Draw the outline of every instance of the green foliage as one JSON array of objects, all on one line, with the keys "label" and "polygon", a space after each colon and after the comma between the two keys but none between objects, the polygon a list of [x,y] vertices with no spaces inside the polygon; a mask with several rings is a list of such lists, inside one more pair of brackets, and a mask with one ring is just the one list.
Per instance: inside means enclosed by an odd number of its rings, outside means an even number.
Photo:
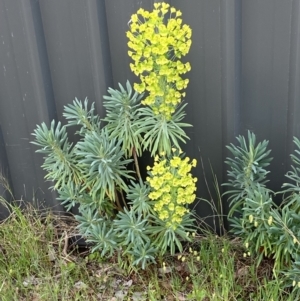
[{"label": "green foliage", "polygon": [[242,237],[248,255],[257,255],[259,265],[264,257],[274,258],[274,266],[273,271],[275,276],[282,274],[286,275],[285,282],[287,286],[300,287],[298,276],[299,271],[297,261],[300,255],[300,242],[299,187],[300,179],[299,175],[300,167],[300,143],[298,139],[294,137],[294,141],[297,148],[294,154],[290,155],[295,166],[285,176],[293,182],[282,184],[285,189],[282,193],[284,197],[282,205],[278,207],[273,200],[274,193],[268,189],[265,185],[268,172],[265,168],[269,165],[271,158],[269,158],[270,150],[267,149],[268,142],[264,141],[255,145],[256,138],[253,133],[248,132],[248,144],[243,136],[238,136],[239,147],[232,144],[228,147],[233,156],[226,161],[230,168],[228,172],[229,183],[224,184],[230,188],[225,194],[229,194],[230,207],[229,219],[232,227],[231,231],[236,235]]},{"label": "green foliage", "polygon": [[105,100],[103,104],[106,109],[106,116],[104,119],[107,123],[106,129],[111,136],[122,143],[126,158],[132,156],[133,148],[140,156],[142,152],[141,147],[142,135],[143,131],[138,132],[139,126],[138,121],[139,117],[138,110],[143,95],[135,91],[133,95],[133,90],[129,82],[129,81],[126,82],[126,91],[123,86],[119,84],[120,91],[109,88],[108,92],[111,96],[103,96]]},{"label": "green foliage", "polygon": [[157,153],[165,152],[166,154],[170,155],[172,150],[172,145],[179,149],[180,148],[179,141],[184,142],[189,139],[182,128],[192,126],[188,124],[180,121],[185,117],[184,108],[187,105],[183,105],[172,115],[170,119],[166,119],[164,115],[160,115],[154,114],[152,109],[149,107],[144,107],[140,109],[140,119],[138,122],[138,127],[137,134],[144,133],[144,138],[142,142],[145,150],[150,150],[152,157]]},{"label": "green foliage", "polygon": [[132,265],[134,265],[141,266],[144,270],[148,264],[151,263],[156,263],[155,258],[157,255],[157,248],[152,247],[154,245],[149,242],[145,244],[137,245],[133,248],[128,251],[128,253],[132,256],[133,260],[132,261]]},{"label": "green foliage", "polygon": [[83,233],[83,235],[87,235],[88,233],[93,232],[93,226],[96,226],[104,222],[104,218],[101,216],[100,216],[98,211],[97,210],[93,210],[91,207],[84,210],[83,211],[81,206],[80,211],[81,215],[78,215],[76,216],[76,220],[80,223],[79,226],[81,233]]},{"label": "green foliage", "polygon": [[287,206],[291,207],[298,213],[300,213],[300,141],[298,138],[294,137],[294,142],[296,146],[295,154],[291,154],[291,158],[294,165],[291,166],[292,170],[287,173],[286,176],[290,181],[289,183],[285,183],[283,184],[283,188],[285,188],[284,193],[286,193],[287,197],[285,199],[286,204],[287,202]]},{"label": "green foliage", "polygon": [[84,193],[80,193],[80,186],[75,185],[72,181],[68,185],[64,185],[58,190],[59,196],[58,198],[65,207],[67,211],[70,211],[76,204],[77,203],[81,203],[81,204],[85,203],[86,198],[89,198],[88,203],[91,204],[91,200],[89,195]]},{"label": "green foliage", "polygon": [[293,292],[295,295],[295,300],[299,299],[300,295],[300,289],[299,291],[300,285],[300,257],[298,254],[295,258],[293,263],[292,264],[292,268],[288,270],[288,271],[284,273],[288,280],[286,284],[287,288],[288,287],[292,286],[289,284],[292,283]]},{"label": "green foliage", "polygon": [[228,191],[231,209],[229,213],[229,217],[239,206],[241,210],[243,204],[243,200],[249,191],[253,190],[253,185],[260,184],[260,186],[265,187],[266,179],[268,172],[265,168],[270,164],[271,158],[269,158],[270,150],[267,150],[268,142],[266,140],[256,145],[256,136],[249,131],[248,134],[248,146],[245,138],[242,136],[237,137],[239,147],[232,144],[227,147],[232,154],[234,158],[229,158],[225,161],[229,166],[228,174],[229,182],[224,186],[230,186],[230,190]]},{"label": "green foliage", "polygon": [[[167,199],[169,203],[168,222],[157,211],[158,197],[149,197],[153,187],[143,180],[139,170],[138,158],[145,149],[156,157],[161,153],[166,154],[171,163],[176,156],[172,150],[174,145],[180,152],[180,142],[185,142],[188,138],[182,128],[190,125],[183,123],[185,105],[180,106],[181,97],[186,94],[178,92],[187,86],[188,79],[181,79],[180,75],[190,70],[190,63],[182,64],[178,59],[189,51],[191,31],[187,25],[180,26],[173,23],[182,13],[171,8],[171,13],[177,16],[171,18],[172,28],[185,35],[189,45],[183,45],[177,38],[174,50],[178,56],[173,63],[172,53],[164,54],[165,59],[169,56],[170,64],[163,67],[172,70],[161,77],[158,71],[158,66],[153,66],[153,74],[161,84],[160,89],[146,80],[151,87],[151,99],[157,101],[158,105],[152,105],[143,99],[143,94],[133,90],[128,80],[125,87],[119,84],[119,89],[109,88],[103,104],[106,110],[106,116],[102,121],[96,113],[94,103],[90,107],[87,99],[82,102],[76,98],[73,103],[64,107],[63,115],[69,123],[65,124],[52,122],[49,129],[44,123],[34,131],[35,143],[39,148],[38,152],[45,154],[43,167],[47,173],[46,178],[54,182],[53,189],[57,190],[61,203],[69,210],[78,205],[80,215],[75,217],[79,223],[78,230],[92,245],[92,251],[100,253],[101,257],[108,256],[124,257],[130,260],[130,266],[138,265],[144,268],[150,263],[155,263],[155,258],[169,251],[174,254],[176,249],[183,250],[182,241],[190,241],[187,232],[193,230],[193,217],[186,206],[195,200],[196,178],[191,177],[190,168],[196,166],[196,160],[188,164],[189,158],[181,158],[186,163],[178,167],[178,172],[174,169],[177,185],[173,184],[170,177],[162,178],[162,186],[168,186],[171,192]],[[78,140],[74,145],[68,142],[67,127],[77,127]],[[164,20],[160,18],[160,24],[154,32],[166,31],[166,27],[162,26]],[[168,4],[155,4],[164,12]],[[154,169],[148,168],[150,178]],[[133,161],[136,174],[132,170]],[[170,34],[174,35],[173,31],[169,28]],[[149,94],[145,98],[149,100]],[[138,38],[146,39],[142,36]]]},{"label": "green foliage", "polygon": [[153,204],[150,200],[148,196],[150,192],[150,187],[140,179],[138,183],[131,181],[131,185],[129,187],[128,191],[127,198],[129,201],[129,205],[131,205],[133,210],[140,216],[146,216],[151,213],[153,213]]},{"label": "green foliage", "polygon": [[85,178],[83,188],[92,191],[91,198],[96,198],[99,191],[100,193],[99,198],[103,201],[105,195],[114,200],[116,196],[115,194],[118,187],[127,192],[127,186],[123,179],[131,179],[130,172],[126,169],[126,165],[133,161],[131,159],[123,160],[124,152],[121,146],[121,141],[109,137],[106,129],[104,128],[100,133],[95,132],[85,135],[84,140],[77,143],[76,148],[76,154],[81,158],[78,162],[82,172],[82,176]]},{"label": "green foliage", "polygon": [[95,131],[96,132],[100,130],[100,119],[98,115],[95,115],[94,103],[92,103],[91,107],[92,108],[88,109],[88,99],[86,98],[83,104],[80,100],[79,101],[76,97],[72,104],[70,104],[64,107],[64,111],[63,115],[68,121],[68,126],[73,126],[80,125],[80,131],[76,133],[84,137],[86,133]]},{"label": "green foliage", "polygon": [[47,172],[46,179],[56,182],[54,188],[56,189],[68,183],[74,182],[76,185],[80,183],[81,179],[80,171],[77,165],[77,157],[70,142],[69,144],[65,125],[63,127],[59,121],[55,127],[55,122],[54,119],[51,123],[50,129],[48,129],[46,124],[42,122],[41,126],[38,125],[33,134],[36,140],[31,142],[41,148],[36,152],[42,153],[46,155],[44,164],[42,166]]},{"label": "green foliage", "polygon": [[[101,257],[104,257],[107,253],[110,257],[111,256],[113,255],[116,250],[117,252],[118,242],[117,237],[114,233],[114,230],[112,226],[110,221],[107,221],[103,220],[100,222],[95,223],[97,224],[92,224],[88,231],[86,232],[88,238],[87,242],[89,242],[93,244],[92,252],[99,251],[97,250],[101,251]],[[81,228],[80,226],[80,230],[82,230]]]},{"label": "green foliage", "polygon": [[136,215],[135,211],[131,210],[129,212],[126,208],[123,212],[119,212],[116,218],[113,222],[115,226],[115,232],[117,236],[121,242],[120,245],[125,247],[125,252],[133,248],[134,248],[134,244],[139,245],[144,245],[145,243],[150,241],[148,234],[149,234],[148,220],[140,215]]},{"label": "green foliage", "polygon": [[171,227],[166,226],[167,223],[158,219],[157,220],[157,224],[151,228],[151,235],[154,240],[155,238],[155,245],[160,249],[160,253],[163,255],[166,251],[169,246],[170,252],[173,256],[175,254],[176,246],[181,253],[183,251],[183,247],[181,243],[180,238],[186,241],[190,241],[191,240],[189,236],[190,231],[195,232],[194,224],[193,223],[193,219],[190,212],[184,216],[180,225],[175,229]]}]

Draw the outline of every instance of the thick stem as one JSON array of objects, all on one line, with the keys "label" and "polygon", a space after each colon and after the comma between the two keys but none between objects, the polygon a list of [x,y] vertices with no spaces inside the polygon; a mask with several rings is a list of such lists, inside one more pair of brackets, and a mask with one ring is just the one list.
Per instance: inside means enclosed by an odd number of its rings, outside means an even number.
[{"label": "thick stem", "polygon": [[128,207],[123,194],[123,193],[122,189],[120,192],[124,206],[128,209]]},{"label": "thick stem", "polygon": [[115,199],[117,207],[118,212],[119,211],[123,211],[123,209],[120,203],[119,197],[117,193],[117,191],[115,188]]},{"label": "thick stem", "polygon": [[133,147],[132,151],[134,159],[136,170],[137,175],[140,180],[141,178],[141,176],[139,168],[138,160],[135,147]]}]

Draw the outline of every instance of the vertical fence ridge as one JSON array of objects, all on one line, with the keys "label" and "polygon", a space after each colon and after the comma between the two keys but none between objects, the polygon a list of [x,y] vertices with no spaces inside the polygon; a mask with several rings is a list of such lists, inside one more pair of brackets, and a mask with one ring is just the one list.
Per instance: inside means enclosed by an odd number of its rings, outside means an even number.
[{"label": "vertical fence ridge", "polygon": [[287,154],[291,154],[294,149],[294,145],[292,141],[294,136],[300,139],[300,83],[300,19],[300,2],[294,0],[291,15],[291,30],[290,49],[289,72],[289,83],[288,106],[287,131]]},{"label": "vertical fence ridge", "polygon": [[[236,0],[234,1],[221,1],[221,10],[220,14],[221,22],[221,64],[222,79],[221,83],[222,93],[221,98],[222,96],[222,143],[223,147],[222,154],[222,161],[225,162],[226,158],[230,155],[226,145],[236,142],[234,138],[239,134],[239,127],[240,123],[239,118],[239,107],[241,95],[241,46],[242,32],[241,9],[241,1]],[[222,171],[222,182],[226,181],[227,177],[227,168],[225,165]],[[228,211],[228,203],[224,200],[223,207],[226,214]]]},{"label": "vertical fence ridge", "polygon": [[[235,137],[239,134],[239,128],[240,124],[239,117],[239,107],[241,95],[241,45],[242,33],[241,10],[241,2],[237,0],[233,1],[221,1],[221,52],[222,60],[221,58],[222,66],[222,110],[223,126],[222,131],[223,145],[233,142]],[[222,157],[225,159],[226,155]]]},{"label": "vertical fence ridge", "polygon": [[107,23],[106,7],[104,1],[90,1],[86,2],[87,10],[87,19],[88,27],[89,43],[91,59],[90,61],[91,65],[92,74],[95,96],[96,107],[101,117],[104,117],[105,113],[102,103],[103,99],[103,95],[105,95],[108,88],[109,87],[113,86],[113,79],[111,58],[109,50],[109,41]]}]

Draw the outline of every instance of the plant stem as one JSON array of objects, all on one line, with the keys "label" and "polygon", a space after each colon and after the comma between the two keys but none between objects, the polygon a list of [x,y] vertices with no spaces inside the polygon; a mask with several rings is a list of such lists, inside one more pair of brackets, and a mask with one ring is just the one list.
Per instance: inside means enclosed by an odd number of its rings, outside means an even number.
[{"label": "plant stem", "polygon": [[138,160],[135,147],[133,147],[132,151],[133,155],[136,168],[136,172],[139,179],[141,179],[141,176],[139,168]]},{"label": "plant stem", "polygon": [[128,207],[124,197],[123,192],[121,189],[120,192],[124,206],[128,209]]},{"label": "plant stem", "polygon": [[115,188],[115,199],[117,206],[118,211],[123,211],[123,209],[120,203],[119,197],[117,193],[117,191]]}]

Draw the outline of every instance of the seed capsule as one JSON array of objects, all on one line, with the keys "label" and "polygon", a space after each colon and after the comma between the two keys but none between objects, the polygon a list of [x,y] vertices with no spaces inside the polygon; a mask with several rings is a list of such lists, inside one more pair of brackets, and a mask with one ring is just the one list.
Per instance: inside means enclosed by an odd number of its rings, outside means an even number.
[{"label": "seed capsule", "polygon": [[249,218],[250,223],[254,222],[253,221],[253,217],[254,219],[253,215],[250,215]]},{"label": "seed capsule", "polygon": [[268,224],[271,225],[273,220],[273,217],[271,215],[268,220]]}]

